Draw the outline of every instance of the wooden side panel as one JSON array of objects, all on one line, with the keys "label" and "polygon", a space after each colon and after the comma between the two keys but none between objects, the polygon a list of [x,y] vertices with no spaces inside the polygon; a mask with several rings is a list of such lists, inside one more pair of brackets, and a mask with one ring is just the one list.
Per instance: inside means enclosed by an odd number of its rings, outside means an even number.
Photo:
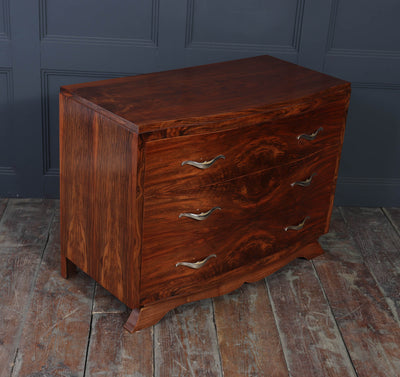
[{"label": "wooden side panel", "polygon": [[142,192],[137,187],[141,181],[138,177],[137,165],[141,155],[137,135],[129,132],[118,124],[77,102],[73,98],[61,96],[60,136],[61,222],[61,238],[62,256],[75,264],[130,307],[138,306],[139,263],[141,242],[141,229],[139,222],[141,211],[140,199]]}]

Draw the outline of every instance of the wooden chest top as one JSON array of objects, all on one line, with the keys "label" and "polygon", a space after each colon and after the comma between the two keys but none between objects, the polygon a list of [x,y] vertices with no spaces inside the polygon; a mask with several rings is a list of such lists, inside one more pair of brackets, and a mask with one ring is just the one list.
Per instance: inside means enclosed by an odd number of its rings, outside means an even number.
[{"label": "wooden chest top", "polygon": [[[313,99],[317,101],[322,97],[341,90],[349,89],[349,83],[269,56],[260,56],[228,62],[211,64],[170,71],[64,86],[61,90],[64,95],[72,95],[90,107],[121,122],[132,131],[139,133],[146,133],[180,126],[191,127],[202,123],[259,112],[271,111],[271,109],[294,108],[304,102],[309,106]],[[300,107],[299,112],[308,110]]]}]

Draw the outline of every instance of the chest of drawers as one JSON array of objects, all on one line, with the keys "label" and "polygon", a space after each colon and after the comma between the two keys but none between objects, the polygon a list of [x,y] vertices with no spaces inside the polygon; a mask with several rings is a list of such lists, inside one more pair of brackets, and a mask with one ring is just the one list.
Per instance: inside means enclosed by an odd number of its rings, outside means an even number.
[{"label": "chest of drawers", "polygon": [[61,87],[60,95],[61,268],[64,278],[75,265],[80,268],[133,310],[125,326],[130,332],[155,324],[171,309],[184,303],[227,293],[243,284],[261,279],[298,257],[311,258],[322,253],[317,239],[328,230],[350,92],[350,83],[266,56],[157,73]]}]

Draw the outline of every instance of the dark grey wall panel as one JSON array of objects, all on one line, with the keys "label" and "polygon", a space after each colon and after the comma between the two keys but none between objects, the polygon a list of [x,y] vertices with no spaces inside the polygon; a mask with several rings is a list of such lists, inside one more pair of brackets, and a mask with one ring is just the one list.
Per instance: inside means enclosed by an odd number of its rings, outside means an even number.
[{"label": "dark grey wall panel", "polygon": [[376,84],[353,84],[352,95],[339,175],[337,200],[340,204],[351,205],[367,205],[371,203],[381,206],[400,205],[400,176],[399,172],[400,160],[400,85]]},{"label": "dark grey wall panel", "polygon": [[13,102],[13,97],[12,90],[13,92],[12,72],[11,68],[0,68],[0,182],[1,192],[11,195],[17,190],[16,181],[15,161],[14,146],[12,142],[14,138],[12,126],[12,114],[11,109]]},{"label": "dark grey wall panel", "polygon": [[302,10],[302,0],[284,0],[277,2],[269,2],[257,0],[189,0],[189,4],[187,24],[188,31],[187,38],[187,46],[205,46],[229,48],[252,48],[259,49],[263,47],[296,50],[298,46],[300,29],[298,13]]},{"label": "dark grey wall panel", "polygon": [[148,0],[144,1],[136,0],[0,0],[0,102],[9,110],[0,113],[0,195],[58,196],[58,89],[60,85],[126,75],[158,71],[264,54],[268,54],[346,79],[353,83],[353,95],[350,106],[337,191],[337,204],[372,205],[400,205],[400,123],[400,24],[397,20],[400,9],[399,0],[383,0],[378,4],[371,0],[247,0]]},{"label": "dark grey wall panel", "polygon": [[372,177],[378,179],[391,179],[399,177],[400,157],[400,86],[390,85],[381,85],[353,84],[351,102],[348,115],[347,127],[342,156],[343,158],[339,174],[343,177],[359,178]]},{"label": "dark grey wall panel", "polygon": [[400,47],[399,18],[400,12],[400,2],[397,0],[363,1],[355,0],[337,0],[336,12],[335,16],[336,20],[335,33],[331,42],[331,47],[335,49],[362,50],[372,50],[385,52],[398,51]]},{"label": "dark grey wall panel", "polygon": [[337,194],[337,203],[342,204],[365,205],[400,205],[400,172],[398,168],[400,161],[400,111],[398,105],[400,97],[400,27],[397,19],[400,9],[400,3],[395,0],[385,0],[377,5],[372,1],[362,2],[355,0],[333,0],[332,2],[324,65],[325,72],[351,81],[353,89],[339,175]]},{"label": "dark grey wall panel", "polygon": [[9,39],[10,35],[10,21],[9,4],[9,0],[1,0],[0,3],[0,39]]},{"label": "dark grey wall panel", "polygon": [[11,69],[0,68],[0,137],[0,172],[6,169],[10,169],[12,164],[10,161],[11,154],[13,146],[9,142],[11,134],[11,121],[12,113],[11,115],[12,95],[12,75]]},{"label": "dark grey wall panel", "polygon": [[71,41],[78,40],[93,43],[105,41],[114,41],[118,43],[131,42],[138,44],[157,45],[158,5],[158,0],[151,0],[142,2],[121,0],[71,0],[67,1],[61,0],[40,0],[40,12],[41,38],[66,39]]},{"label": "dark grey wall panel", "polygon": [[39,6],[41,49],[41,62],[42,68],[54,68],[79,70],[131,72],[133,66],[137,72],[147,72],[156,70],[156,66],[153,62],[157,56],[159,16],[159,0],[151,0],[143,2],[136,1],[92,0],[83,2],[78,0],[65,2],[60,0],[40,0]]},{"label": "dark grey wall panel", "polygon": [[10,32],[10,19],[9,4],[9,0],[0,0],[0,67],[6,67],[11,66],[12,62],[11,61],[11,55]]}]

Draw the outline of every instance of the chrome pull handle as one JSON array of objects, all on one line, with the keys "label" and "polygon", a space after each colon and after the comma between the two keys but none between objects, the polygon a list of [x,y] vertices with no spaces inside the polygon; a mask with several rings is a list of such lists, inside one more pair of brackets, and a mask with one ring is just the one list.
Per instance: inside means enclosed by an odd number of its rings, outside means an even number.
[{"label": "chrome pull handle", "polygon": [[306,187],[310,186],[311,183],[313,178],[316,174],[317,173],[313,173],[308,179],[301,181],[296,181],[292,183],[291,184],[292,187],[296,186],[296,185],[304,187]]},{"label": "chrome pull handle", "polygon": [[199,214],[189,213],[180,213],[179,218],[186,217],[199,221],[207,219],[215,210],[221,210],[221,207],[213,207],[213,208],[206,212],[203,212]]},{"label": "chrome pull handle", "polygon": [[176,267],[181,266],[189,267],[190,268],[195,269],[199,269],[205,265],[208,261],[208,260],[212,258],[216,258],[216,256],[215,254],[211,254],[203,260],[196,262],[192,263],[186,262],[180,262],[176,263]]},{"label": "chrome pull handle", "polygon": [[217,156],[211,160],[202,162],[190,161],[192,160],[184,161],[182,162],[181,166],[188,165],[190,165],[200,169],[206,169],[213,165],[218,159],[225,159],[225,156],[221,154]]},{"label": "chrome pull handle", "polygon": [[297,136],[297,138],[298,140],[303,139],[310,141],[314,140],[319,133],[323,131],[323,127],[319,127],[314,133],[310,134],[301,134]]},{"label": "chrome pull handle", "polygon": [[306,216],[302,222],[297,225],[293,226],[288,226],[284,228],[285,231],[292,230],[298,231],[302,229],[303,229],[304,226],[307,220],[311,218],[308,216]]}]

